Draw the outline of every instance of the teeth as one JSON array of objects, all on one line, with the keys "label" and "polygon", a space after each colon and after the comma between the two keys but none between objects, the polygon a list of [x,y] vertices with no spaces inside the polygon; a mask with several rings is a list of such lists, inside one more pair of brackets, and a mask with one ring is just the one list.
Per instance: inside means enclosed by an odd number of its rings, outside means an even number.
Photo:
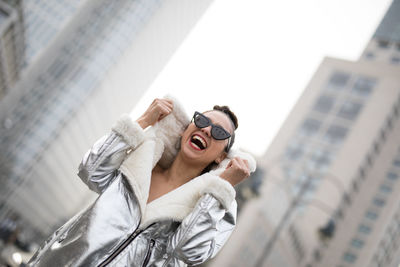
[{"label": "teeth", "polygon": [[195,136],[194,134],[193,139],[199,140],[202,144],[204,148],[208,147],[206,146],[206,142],[200,137],[196,135]]}]

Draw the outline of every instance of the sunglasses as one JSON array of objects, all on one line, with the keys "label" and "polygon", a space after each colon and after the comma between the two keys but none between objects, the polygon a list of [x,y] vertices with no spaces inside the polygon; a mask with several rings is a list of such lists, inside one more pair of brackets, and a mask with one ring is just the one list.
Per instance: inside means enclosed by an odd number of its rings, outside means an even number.
[{"label": "sunglasses", "polygon": [[200,128],[204,128],[210,126],[211,124],[211,135],[214,139],[219,140],[223,140],[227,139],[231,137],[231,134],[223,128],[221,126],[213,124],[210,119],[203,114],[196,111],[193,116],[192,120],[196,126],[196,127]]}]

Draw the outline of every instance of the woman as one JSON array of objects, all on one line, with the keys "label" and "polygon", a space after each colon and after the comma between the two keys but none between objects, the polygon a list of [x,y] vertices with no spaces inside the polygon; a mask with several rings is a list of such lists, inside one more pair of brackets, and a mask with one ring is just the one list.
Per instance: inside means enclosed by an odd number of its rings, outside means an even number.
[{"label": "woman", "polygon": [[[243,154],[230,160],[225,157],[233,155],[229,150],[232,145],[237,122],[232,112],[226,107],[201,114],[197,112],[190,123],[188,119],[177,102],[170,99],[156,99],[138,120],[134,121],[128,116],[123,116],[112,129],[111,133],[98,140],[85,155],[79,167],[79,176],[91,189],[99,194],[97,200],[87,209],[71,219],[50,237],[29,262],[29,266],[180,266],[199,264],[214,256],[225,242],[235,226],[236,212],[235,192],[232,186],[246,178],[255,168],[255,162],[249,155]],[[214,164],[220,164],[219,168],[210,171]]]}]

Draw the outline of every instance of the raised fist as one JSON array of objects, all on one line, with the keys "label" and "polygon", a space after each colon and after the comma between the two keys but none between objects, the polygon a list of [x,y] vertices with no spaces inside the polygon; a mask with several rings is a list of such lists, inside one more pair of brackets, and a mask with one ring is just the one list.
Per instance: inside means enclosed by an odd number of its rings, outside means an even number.
[{"label": "raised fist", "polygon": [[233,187],[237,184],[238,184],[250,176],[250,173],[249,164],[247,160],[237,157],[234,157],[228,164],[226,168],[222,174],[219,176],[232,184]]},{"label": "raised fist", "polygon": [[150,126],[154,125],[154,124],[162,119],[172,112],[173,108],[173,103],[171,100],[165,99],[157,99],[156,97],[146,111],[145,110],[144,114],[137,119],[138,124],[144,129]]}]

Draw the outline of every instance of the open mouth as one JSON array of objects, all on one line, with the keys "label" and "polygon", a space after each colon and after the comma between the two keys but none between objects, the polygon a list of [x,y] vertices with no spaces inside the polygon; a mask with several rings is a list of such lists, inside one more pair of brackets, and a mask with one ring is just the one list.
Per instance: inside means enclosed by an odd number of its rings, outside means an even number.
[{"label": "open mouth", "polygon": [[190,145],[191,143],[192,147],[198,150],[203,150],[207,148],[207,143],[204,139],[204,138],[199,135],[196,134],[192,136],[190,140]]}]

